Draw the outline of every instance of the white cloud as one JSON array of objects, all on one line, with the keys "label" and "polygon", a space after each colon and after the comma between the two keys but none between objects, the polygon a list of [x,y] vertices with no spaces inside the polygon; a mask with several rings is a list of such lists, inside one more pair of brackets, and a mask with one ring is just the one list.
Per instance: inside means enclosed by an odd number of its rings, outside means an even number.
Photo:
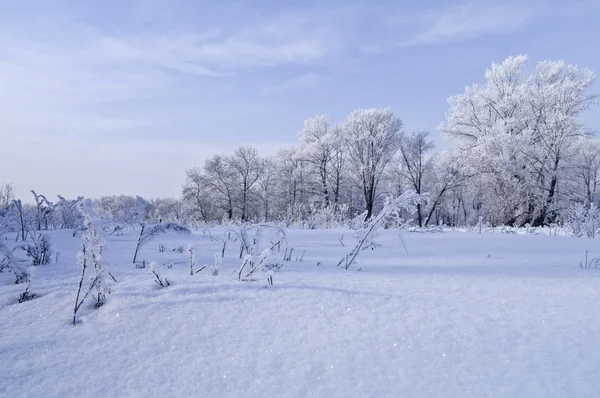
[{"label": "white cloud", "polygon": [[494,6],[487,2],[480,3],[469,3],[459,6],[450,8],[438,13],[424,15],[420,17],[422,21],[422,29],[400,44],[403,47],[434,44],[477,38],[489,34],[499,34],[513,31],[525,25],[534,15],[533,8],[527,5],[511,4],[505,4]]}]

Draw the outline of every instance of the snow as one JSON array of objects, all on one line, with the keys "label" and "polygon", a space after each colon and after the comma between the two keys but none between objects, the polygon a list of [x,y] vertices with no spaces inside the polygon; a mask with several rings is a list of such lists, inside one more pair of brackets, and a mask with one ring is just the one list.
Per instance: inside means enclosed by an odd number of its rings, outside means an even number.
[{"label": "snow", "polygon": [[[104,257],[117,280],[106,305],[96,310],[89,305],[81,309],[80,324],[70,324],[80,269],[74,257],[83,242],[68,231],[50,231],[55,251],[61,252],[59,263],[38,267],[30,289],[41,297],[21,304],[16,301],[25,285],[13,285],[11,275],[0,273],[0,397],[147,397],[151,396],[256,397],[594,397],[600,390],[600,321],[599,310],[600,270],[582,270],[579,265],[588,249],[590,257],[600,255],[596,241],[558,236],[464,232],[418,233],[401,232],[409,254],[404,251],[396,230],[382,230],[379,249],[363,251],[348,271],[334,266],[353,247],[352,230],[286,230],[287,238],[297,253],[307,250],[302,262],[284,262],[284,268],[273,273],[275,286],[267,286],[266,274],[258,274],[256,282],[238,282],[239,246],[229,244],[218,277],[208,270],[189,276],[189,252],[177,253],[170,249],[195,244],[196,266],[211,265],[223,246],[202,231],[188,236],[161,236],[141,249],[139,258],[161,264],[161,272],[173,285],[162,289],[155,284],[149,269],[135,269],[131,262],[139,230],[108,236]],[[222,239],[223,226],[211,230],[213,238]],[[163,254],[157,250],[160,242],[168,248]],[[337,240],[344,234],[345,248]]]}]

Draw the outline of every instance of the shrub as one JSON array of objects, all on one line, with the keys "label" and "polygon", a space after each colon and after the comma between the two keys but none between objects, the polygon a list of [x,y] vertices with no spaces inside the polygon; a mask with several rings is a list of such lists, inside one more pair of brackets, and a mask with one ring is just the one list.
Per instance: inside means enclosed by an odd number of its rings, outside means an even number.
[{"label": "shrub", "polygon": [[595,238],[598,228],[600,225],[600,209],[593,203],[578,203],[571,206],[567,211],[567,215],[566,224],[572,229],[574,236],[579,237],[587,236],[589,238]]},{"label": "shrub", "polygon": [[52,253],[53,255],[52,247],[49,236],[45,234],[32,233],[32,244],[25,244],[22,249],[25,250],[27,257],[32,258],[32,265],[45,265],[50,264]]}]

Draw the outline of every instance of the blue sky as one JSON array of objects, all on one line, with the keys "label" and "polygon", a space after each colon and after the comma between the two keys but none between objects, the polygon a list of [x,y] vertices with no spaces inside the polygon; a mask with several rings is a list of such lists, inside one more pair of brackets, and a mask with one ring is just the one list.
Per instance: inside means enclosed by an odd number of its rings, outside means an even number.
[{"label": "blue sky", "polygon": [[[356,108],[391,107],[404,121],[407,131],[422,127],[434,131],[447,109],[446,97],[462,92],[465,86],[482,80],[486,67],[511,55],[528,54],[531,62],[560,59],[600,72],[600,54],[598,50],[600,2],[594,0],[568,1],[273,1],[194,1],[190,0],[102,1],[22,1],[0,0],[0,148],[0,181],[12,181],[19,196],[25,197],[31,188],[51,196],[137,194],[149,197],[179,196],[186,169],[202,164],[208,155],[228,152],[240,145],[252,145],[265,154],[273,154],[280,148],[294,143],[305,118],[325,113],[336,123]],[[590,127],[600,129],[600,117],[597,110],[584,118]],[[434,133],[440,147],[447,145]]]}]

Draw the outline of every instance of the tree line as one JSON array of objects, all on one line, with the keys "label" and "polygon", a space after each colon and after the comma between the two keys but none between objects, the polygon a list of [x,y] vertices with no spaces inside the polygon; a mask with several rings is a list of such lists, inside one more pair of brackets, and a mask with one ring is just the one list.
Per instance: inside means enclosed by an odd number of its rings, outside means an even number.
[{"label": "tree line", "polygon": [[559,222],[573,203],[597,203],[598,171],[600,167],[600,145],[594,134],[581,123],[580,116],[596,105],[597,96],[586,92],[594,79],[593,72],[559,61],[543,61],[528,73],[526,56],[515,56],[494,64],[485,74],[485,83],[468,86],[463,93],[450,97],[446,118],[437,129],[452,142],[451,148],[438,153],[428,131],[404,132],[402,120],[389,109],[357,109],[343,122],[334,126],[325,114],[306,120],[296,145],[283,149],[274,157],[262,158],[254,148],[243,146],[230,155],[216,155],[207,160],[204,166],[188,170],[182,197],[197,219],[283,220],[300,221],[316,215],[347,218],[363,213],[367,219],[381,206],[386,196],[397,196],[408,190],[430,193],[429,202],[418,206],[415,222],[421,226],[443,223],[449,225],[473,224],[482,218],[491,225],[543,225]]},{"label": "tree line", "polygon": [[[428,130],[405,132],[402,120],[390,109],[356,109],[341,123],[333,124],[327,114],[308,118],[299,133],[297,144],[280,150],[275,156],[263,157],[251,146],[242,146],[229,154],[217,154],[206,160],[202,166],[188,169],[180,199],[155,199],[150,202],[147,218],[157,221],[166,220],[181,222],[239,221],[303,223],[312,225],[341,223],[350,219],[368,219],[383,207],[385,197],[397,197],[408,191],[428,193],[429,199],[417,206],[413,221],[419,226],[443,224],[453,226],[472,225],[482,220],[491,225],[546,225],[564,221],[575,204],[586,206],[597,205],[600,162],[600,143],[592,131],[581,122],[581,115],[598,104],[596,95],[587,92],[595,77],[592,71],[558,61],[542,61],[530,69],[526,56],[515,56],[494,64],[485,73],[485,82],[466,87],[465,92],[448,98],[449,110],[437,130],[452,143],[449,148],[438,152]],[[52,222],[58,225],[70,225],[72,220],[66,214],[71,203],[60,197],[57,205],[34,193],[36,206],[23,205],[29,216],[42,229],[51,217],[42,209],[57,208]],[[124,196],[98,198],[94,204],[105,217],[126,222],[136,198]],[[0,191],[0,212],[11,205],[12,186],[6,183]]]}]

